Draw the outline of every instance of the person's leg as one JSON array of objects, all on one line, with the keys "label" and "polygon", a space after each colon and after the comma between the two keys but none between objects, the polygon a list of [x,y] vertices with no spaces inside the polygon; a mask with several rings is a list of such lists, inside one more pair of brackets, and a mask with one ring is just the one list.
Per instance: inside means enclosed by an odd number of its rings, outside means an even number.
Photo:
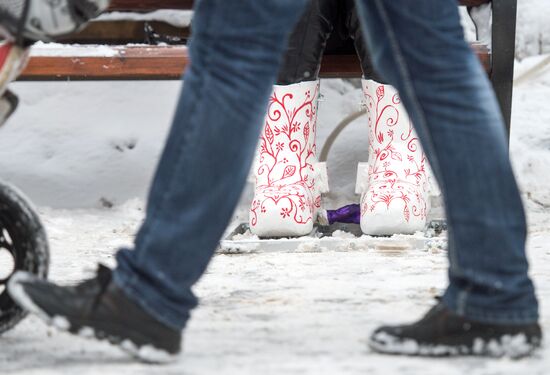
[{"label": "person's leg", "polygon": [[229,221],[242,190],[253,156],[265,110],[290,31],[305,7],[306,0],[243,0],[235,2],[224,0],[203,0],[196,3],[193,25],[193,36],[189,48],[191,64],[185,75],[183,89],[170,133],[151,188],[145,220],[136,237],[134,250],[121,250],[117,255],[118,266],[114,272],[101,266],[95,277],[74,287],[59,286],[24,273],[17,273],[10,279],[9,292],[19,304],[51,324],[71,332],[109,340],[142,359],[149,361],[169,360],[180,351],[182,331],[197,300],[190,289],[205,270]]},{"label": "person's leg", "polygon": [[375,81],[380,83],[384,83],[381,76],[375,71],[371,56],[364,33],[361,27],[356,4],[355,5],[355,0],[343,0],[345,15],[343,15],[344,25],[353,41],[356,52],[360,61],[363,76],[362,78]]},{"label": "person's leg", "polygon": [[538,307],[533,285],[528,275],[528,265],[525,254],[526,224],[522,203],[508,157],[502,117],[488,80],[479,62],[465,41],[455,0],[420,0],[412,2],[407,0],[356,0],[376,69],[384,79],[398,89],[416,128],[443,192],[449,227],[449,286],[443,297],[443,304],[455,314],[479,322],[507,325],[535,324],[538,318]]},{"label": "person's leg", "polygon": [[339,0],[312,0],[303,15],[290,35],[288,45],[284,55],[277,79],[277,85],[288,85],[306,81],[312,81],[318,79],[321,62],[327,41],[334,29],[335,23],[338,20]]},{"label": "person's leg", "polygon": [[174,327],[183,328],[188,318],[189,312],[198,302],[190,289],[203,273],[229,221],[242,190],[254,153],[265,108],[290,31],[303,10],[305,2],[293,0],[246,1],[205,0],[198,2],[193,23],[193,38],[189,48],[191,65],[184,78],[184,86],[172,127],[151,188],[145,220],[137,235],[134,250],[122,250],[117,255],[118,266],[114,273],[114,282],[158,319]]}]

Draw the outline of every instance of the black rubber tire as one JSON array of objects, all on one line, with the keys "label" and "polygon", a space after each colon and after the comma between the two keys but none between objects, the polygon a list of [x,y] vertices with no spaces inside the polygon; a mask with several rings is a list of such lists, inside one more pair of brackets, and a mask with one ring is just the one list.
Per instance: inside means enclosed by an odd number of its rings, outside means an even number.
[{"label": "black rubber tire", "polygon": [[[12,251],[16,270],[23,270],[47,278],[49,264],[49,247],[45,230],[34,208],[24,196],[14,188],[4,183],[0,183],[0,235],[4,236],[3,230],[7,231],[11,240]],[[24,318],[26,314],[10,297],[6,287],[0,294],[0,334],[12,328]]]}]

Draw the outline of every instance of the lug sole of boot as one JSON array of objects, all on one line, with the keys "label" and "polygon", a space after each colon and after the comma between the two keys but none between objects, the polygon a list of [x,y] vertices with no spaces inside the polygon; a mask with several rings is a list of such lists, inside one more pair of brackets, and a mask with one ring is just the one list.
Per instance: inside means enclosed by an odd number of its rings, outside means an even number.
[{"label": "lug sole of boot", "polygon": [[310,234],[313,230],[313,225],[311,224],[298,229],[292,230],[285,230],[283,226],[270,226],[270,228],[259,228],[256,226],[253,230],[251,227],[251,233],[261,238],[285,238],[289,237],[292,238],[306,236]]},{"label": "lug sole of boot", "polygon": [[418,220],[413,223],[404,221],[402,211],[397,212],[387,211],[388,212],[374,213],[375,214],[368,213],[361,216],[361,229],[364,234],[375,236],[383,236],[399,234],[410,235],[425,229],[426,224],[426,220]]},{"label": "lug sole of boot", "polygon": [[401,340],[388,334],[378,334],[378,340],[371,337],[368,342],[368,346],[374,351],[381,354],[432,357],[480,356],[498,358],[505,357],[517,359],[529,356],[541,347],[540,343],[535,343],[527,342],[526,334],[507,335],[503,335],[497,339],[494,338],[487,340],[480,338],[475,338],[472,345],[455,345],[433,344],[418,343],[417,341],[410,339]]},{"label": "lug sole of boot", "polygon": [[25,272],[17,272],[11,278],[8,284],[8,291],[10,295],[21,307],[35,315],[46,324],[53,327],[62,332],[68,332],[79,337],[101,341],[105,341],[119,348],[133,357],[145,363],[156,363],[160,364],[176,362],[180,354],[172,354],[162,349],[157,348],[151,345],[146,345],[138,346],[130,340],[107,334],[106,332],[83,325],[73,324],[66,318],[61,316],[50,316],[32,301],[23,288],[22,283],[33,280],[35,278]]}]

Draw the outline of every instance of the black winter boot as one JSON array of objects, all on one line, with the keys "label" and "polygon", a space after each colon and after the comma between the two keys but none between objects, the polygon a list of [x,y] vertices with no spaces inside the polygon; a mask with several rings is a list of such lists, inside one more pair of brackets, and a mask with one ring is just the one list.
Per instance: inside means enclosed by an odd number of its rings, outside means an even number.
[{"label": "black winter boot", "polygon": [[505,356],[517,358],[529,355],[537,348],[541,346],[542,338],[541,328],[537,323],[513,325],[509,324],[491,324],[476,322],[457,315],[449,310],[440,302],[434,307],[419,321],[409,325],[395,326],[387,326],[379,328],[373,333],[369,341],[369,345],[374,351],[387,354],[422,356],[442,356],[475,355],[498,357]]},{"label": "black winter boot", "polygon": [[8,283],[8,290],[13,299],[22,307],[56,328],[81,336],[102,340],[106,339],[137,358],[146,362],[167,362],[173,360],[181,350],[182,332],[165,325],[154,318],[136,303],[128,298],[111,280],[111,270],[100,264],[96,276],[75,286],[59,286],[24,272],[16,272]]}]

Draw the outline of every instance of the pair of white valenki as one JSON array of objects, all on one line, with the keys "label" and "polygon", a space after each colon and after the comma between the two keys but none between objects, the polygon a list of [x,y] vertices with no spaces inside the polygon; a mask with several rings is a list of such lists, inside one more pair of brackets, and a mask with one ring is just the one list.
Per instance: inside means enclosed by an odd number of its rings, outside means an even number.
[{"label": "pair of white valenki", "polygon": [[[319,93],[319,81],[312,81],[284,86],[275,86],[270,100],[263,130],[261,134],[254,169],[256,180],[255,194],[250,211],[250,228],[252,233],[262,237],[304,236],[310,233],[321,211],[321,194],[328,192],[328,182],[325,164],[317,161],[316,133],[317,106]],[[357,191],[361,196],[361,227],[364,234],[375,235],[408,234],[424,229],[429,208],[427,161],[411,122],[395,89],[390,86],[364,79],[362,85],[366,103],[369,131],[369,163],[360,163],[358,169]]]}]

